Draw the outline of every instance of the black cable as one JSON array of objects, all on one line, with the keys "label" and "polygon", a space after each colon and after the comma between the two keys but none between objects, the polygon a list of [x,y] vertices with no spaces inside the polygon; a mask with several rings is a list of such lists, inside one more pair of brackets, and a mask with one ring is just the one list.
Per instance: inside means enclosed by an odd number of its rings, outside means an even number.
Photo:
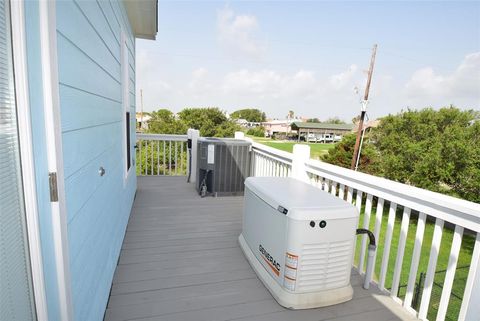
[{"label": "black cable", "polygon": [[211,170],[206,170],[203,178],[202,181],[199,186],[199,193],[202,198],[206,196],[207,196],[208,192],[207,188],[207,178],[210,171]]},{"label": "black cable", "polygon": [[376,246],[376,243],[374,234],[370,231],[366,229],[360,228],[361,229],[357,229],[356,232],[357,236],[359,234],[367,234],[369,238],[370,244],[371,245]]},{"label": "black cable", "polygon": [[191,171],[192,167],[191,163],[192,159],[192,155],[191,151],[192,147],[192,141],[193,140],[189,139],[187,141],[187,147],[189,152],[188,154],[189,160],[188,164],[189,164],[188,172],[187,183],[190,183],[191,177]]}]

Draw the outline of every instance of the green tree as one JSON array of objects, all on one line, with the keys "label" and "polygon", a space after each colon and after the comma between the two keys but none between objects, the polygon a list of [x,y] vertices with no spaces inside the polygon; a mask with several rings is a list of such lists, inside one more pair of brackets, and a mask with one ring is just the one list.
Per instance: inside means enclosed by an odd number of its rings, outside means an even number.
[{"label": "green tree", "polygon": [[137,161],[136,170],[137,175],[186,175],[187,171],[187,150],[186,143],[180,143],[176,144],[166,141],[157,141],[141,140],[137,142],[136,157]]},{"label": "green tree", "polygon": [[[437,110],[427,108],[420,110],[409,110],[382,118],[379,126],[366,135],[362,149],[359,169],[364,172],[434,191],[452,195],[476,202],[480,202],[480,124],[478,111],[464,111],[451,106]],[[323,159],[330,163],[349,168],[355,141],[355,134],[345,136]]]},{"label": "green tree", "polygon": [[306,122],[311,123],[320,123],[320,120],[317,118],[311,118],[306,120],[308,121]]},{"label": "green tree", "polygon": [[265,128],[262,126],[258,126],[256,127],[251,128],[247,131],[247,135],[251,135],[257,137],[265,137]]},{"label": "green tree", "polygon": [[170,110],[166,109],[159,109],[159,110],[152,112],[150,116],[152,117],[148,124],[148,133],[171,134],[185,134],[188,128],[183,122],[176,119],[174,114]]},{"label": "green tree", "polygon": [[258,109],[255,109],[252,108],[248,109],[241,109],[233,112],[230,116],[233,119],[245,119],[250,122],[265,122],[266,120],[266,114]]},{"label": "green tree", "polygon": [[333,117],[329,118],[327,120],[323,121],[323,123],[338,124],[346,124],[346,122],[342,120],[337,117]]},{"label": "green tree", "polygon": [[186,108],[178,113],[180,119],[188,128],[192,128],[200,130],[200,135],[206,137],[234,137],[234,132],[240,130],[240,128],[234,121],[228,120],[224,112],[218,108],[214,107],[212,108]]},{"label": "green tree", "polygon": [[466,131],[465,136],[468,145],[467,150],[467,159],[464,165],[464,170],[457,173],[457,177],[453,184],[455,190],[462,198],[480,203],[480,119],[477,118],[477,121],[471,123],[471,124]]},{"label": "green tree", "polygon": [[480,201],[480,132],[478,122],[473,122],[477,114],[473,111],[463,111],[451,106],[437,111],[429,108],[418,111],[408,110],[397,115],[390,115],[382,119],[380,125],[374,132],[376,146],[382,156],[382,166],[385,177],[434,191],[456,195],[474,201]]},{"label": "green tree", "polygon": [[[350,134],[344,135],[341,141],[335,144],[334,148],[329,150],[328,153],[322,156],[323,161],[350,169],[356,138],[356,134],[352,133]],[[381,161],[380,155],[368,135],[365,135],[362,147],[358,170],[370,174],[379,176],[382,174]]]}]

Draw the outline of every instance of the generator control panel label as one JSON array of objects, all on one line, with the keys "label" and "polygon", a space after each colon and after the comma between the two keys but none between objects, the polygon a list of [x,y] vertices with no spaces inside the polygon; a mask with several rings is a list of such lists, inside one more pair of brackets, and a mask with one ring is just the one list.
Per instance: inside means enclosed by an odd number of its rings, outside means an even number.
[{"label": "generator control panel label", "polygon": [[281,213],[286,215],[288,213],[288,209],[287,209],[282,206],[278,206],[277,210]]},{"label": "generator control panel label", "polygon": [[207,162],[209,164],[214,164],[214,157],[215,149],[215,145],[211,144],[208,145]]},{"label": "generator control panel label", "polygon": [[298,256],[292,254],[287,252],[286,255],[286,259],[285,264],[289,267],[295,269],[297,269],[298,265]]}]

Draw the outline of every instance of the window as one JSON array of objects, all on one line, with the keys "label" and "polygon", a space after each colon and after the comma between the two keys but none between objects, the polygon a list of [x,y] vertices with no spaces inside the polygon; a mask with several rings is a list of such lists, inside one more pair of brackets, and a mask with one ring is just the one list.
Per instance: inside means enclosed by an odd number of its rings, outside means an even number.
[{"label": "window", "polygon": [[17,114],[17,104],[15,98],[14,78],[9,1],[0,1],[0,171],[1,175],[0,184],[0,291],[1,320],[36,320],[28,243],[21,169],[20,144],[18,133]]},{"label": "window", "polygon": [[126,147],[127,173],[131,166],[131,153],[130,148],[131,150],[130,133],[130,112],[126,112],[125,115],[126,135]]}]

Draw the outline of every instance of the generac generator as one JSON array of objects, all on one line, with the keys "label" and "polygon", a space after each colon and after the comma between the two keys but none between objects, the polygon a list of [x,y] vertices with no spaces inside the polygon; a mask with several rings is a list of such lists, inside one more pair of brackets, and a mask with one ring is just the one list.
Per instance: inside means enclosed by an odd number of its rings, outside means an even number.
[{"label": "generac generator", "polygon": [[327,306],[347,301],[352,298],[353,292],[350,281],[355,234],[359,214],[354,206],[330,194],[301,181],[291,178],[267,177],[251,177],[246,179],[245,188],[243,222],[243,231],[239,238],[240,245],[247,259],[259,277],[280,305],[293,309],[301,309]]}]

